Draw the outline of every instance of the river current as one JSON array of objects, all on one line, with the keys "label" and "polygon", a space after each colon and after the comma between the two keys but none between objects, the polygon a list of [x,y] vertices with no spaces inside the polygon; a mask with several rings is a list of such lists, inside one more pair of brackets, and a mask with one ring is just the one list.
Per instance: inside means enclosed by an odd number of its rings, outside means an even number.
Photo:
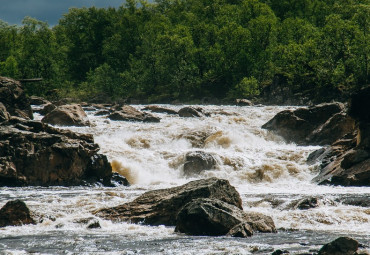
[{"label": "river current", "polygon": [[[199,106],[210,113],[210,117],[186,118],[158,113],[153,114],[161,118],[161,123],[148,123],[112,121],[103,116],[94,116],[95,111],[87,111],[92,127],[68,127],[73,131],[93,134],[95,141],[101,148],[100,152],[106,155],[113,164],[114,170],[127,177],[132,185],[128,187],[121,186],[112,188],[98,186],[90,187],[42,187],[0,188],[0,208],[9,200],[22,199],[42,222],[35,225],[0,228],[0,254],[271,254],[275,249],[287,250],[292,254],[312,254],[324,244],[340,236],[348,236],[356,239],[364,245],[363,250],[370,252],[370,208],[342,203],[346,200],[370,199],[370,187],[355,187],[321,186],[311,183],[311,179],[318,173],[318,165],[307,165],[306,160],[309,153],[321,147],[313,146],[300,146],[286,143],[279,137],[260,127],[280,111],[295,107],[259,106],[247,107],[225,106]],[[244,211],[260,212],[272,217],[279,233],[269,234],[257,234],[247,239],[227,237],[195,237],[174,233],[174,227],[155,227],[126,223],[113,223],[107,220],[97,218],[102,228],[88,229],[86,224],[81,223],[81,219],[94,217],[91,212],[100,208],[115,206],[132,200],[146,191],[156,189],[181,185],[192,180],[214,176],[229,180],[242,196]],[[198,176],[186,177],[182,174],[185,154],[191,151],[203,151],[213,154],[217,161],[215,169],[204,171]],[[294,206],[299,199],[317,197],[319,202],[318,207],[302,211]],[[179,110],[180,106],[164,105],[168,108]],[[143,109],[144,105],[137,105],[136,109]],[[43,117],[35,114],[36,119]]]}]

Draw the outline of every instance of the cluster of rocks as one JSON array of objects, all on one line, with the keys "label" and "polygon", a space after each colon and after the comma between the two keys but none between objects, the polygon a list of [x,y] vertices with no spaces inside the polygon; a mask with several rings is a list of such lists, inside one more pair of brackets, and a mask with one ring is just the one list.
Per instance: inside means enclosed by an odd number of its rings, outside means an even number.
[{"label": "cluster of rocks", "polygon": [[308,163],[311,164],[321,162],[319,175],[312,181],[321,184],[329,184],[351,186],[370,186],[370,87],[367,87],[352,96],[347,110],[342,103],[323,104],[307,108],[300,108],[296,110],[287,110],[279,113],[261,127],[272,131],[281,136],[289,142],[293,142],[299,145],[330,145],[315,151],[308,156]]},{"label": "cluster of rocks", "polygon": [[[11,186],[34,185],[48,186],[51,185],[79,185],[94,182],[100,182],[111,186],[112,168],[105,155],[99,154],[99,146],[95,144],[92,135],[80,134],[65,130],[54,128],[42,122],[32,120],[33,116],[29,100],[26,96],[20,83],[14,80],[0,76],[0,117],[0,186]],[[85,113],[76,105],[60,106],[57,109],[61,111],[81,111],[81,116]],[[78,125],[77,117],[73,114],[65,114],[55,119],[72,120],[69,124]],[[49,114],[57,110],[53,109]],[[46,103],[40,99],[39,102]]]},{"label": "cluster of rocks", "polygon": [[120,205],[115,207],[102,209],[94,212],[94,215],[114,221],[125,221],[150,225],[157,225],[176,226],[176,231],[192,235],[208,235],[212,236],[227,235],[242,237],[252,236],[253,231],[266,232],[276,232],[276,228],[271,217],[258,213],[248,213],[243,211],[241,199],[239,194],[232,185],[226,180],[213,178],[189,182],[184,185],[173,188],[149,191],[140,196],[131,202]]}]

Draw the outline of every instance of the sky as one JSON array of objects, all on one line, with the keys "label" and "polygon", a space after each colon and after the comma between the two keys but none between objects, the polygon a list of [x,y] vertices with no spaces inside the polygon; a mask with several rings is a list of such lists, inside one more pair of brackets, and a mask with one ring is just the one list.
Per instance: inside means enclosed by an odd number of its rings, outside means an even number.
[{"label": "sky", "polygon": [[0,19],[12,25],[21,25],[22,20],[25,16],[29,16],[45,22],[52,26],[56,25],[63,14],[67,13],[69,8],[76,7],[80,8],[83,7],[89,7],[93,6],[100,7],[117,7],[121,6],[124,2],[124,0],[0,0]]}]

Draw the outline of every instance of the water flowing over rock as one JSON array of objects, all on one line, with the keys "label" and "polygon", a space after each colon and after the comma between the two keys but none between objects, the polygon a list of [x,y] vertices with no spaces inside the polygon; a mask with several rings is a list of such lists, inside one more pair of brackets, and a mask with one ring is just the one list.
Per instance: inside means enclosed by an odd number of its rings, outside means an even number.
[{"label": "water flowing over rock", "polygon": [[165,107],[154,105],[149,105],[142,109],[144,110],[148,110],[152,112],[161,113],[165,113],[173,115],[177,115],[179,113],[175,110],[173,110]]},{"label": "water flowing over rock", "polygon": [[103,180],[108,182],[112,174],[112,170],[106,156],[97,153],[99,146],[94,143],[92,135],[79,134],[68,131],[59,130],[37,121],[32,121],[14,117],[7,122],[0,124],[0,186],[41,185],[78,185],[83,183],[88,180],[95,181]]},{"label": "water flowing over rock", "polygon": [[141,223],[149,225],[170,225],[174,226],[176,223],[176,218],[178,213],[183,206],[192,200],[198,198],[214,198],[235,206],[242,209],[241,199],[239,194],[233,186],[231,186],[227,180],[213,178],[209,178],[190,182],[184,185],[172,188],[149,191],[140,196],[131,202],[111,208],[102,209],[94,212],[95,215],[107,219],[115,221],[128,221],[134,223]]},{"label": "water flowing over rock", "polygon": [[327,104],[322,104],[307,108],[300,108],[296,110],[286,110],[279,113],[269,121],[262,126],[262,128],[270,130],[283,137],[287,141],[296,143],[300,145],[321,145],[330,144],[354,129],[354,121],[344,113],[344,105],[340,103],[329,103]]},{"label": "water flowing over rock", "polygon": [[236,99],[235,102],[237,106],[252,106],[253,104],[250,100],[244,99]]},{"label": "water flowing over rock", "polygon": [[42,122],[55,125],[68,126],[88,126],[89,122],[86,114],[80,105],[76,104],[72,104],[70,105],[65,105],[59,106],[47,114],[42,120]]},{"label": "water flowing over rock", "polygon": [[326,244],[319,250],[318,255],[351,255],[358,254],[355,252],[359,249],[359,245],[358,241],[348,237],[339,237],[333,241],[327,244]]},{"label": "water flowing over rock", "polygon": [[338,140],[328,147],[320,158],[322,162],[321,167],[320,174],[313,179],[313,181],[322,184],[331,183],[329,184],[348,186],[370,186],[370,116],[369,112],[370,92],[370,87],[367,87],[352,95],[349,110],[350,116],[356,120],[356,129],[341,139]]},{"label": "water flowing over rock", "polygon": [[194,175],[198,174],[204,170],[208,170],[214,168],[216,165],[216,161],[212,154],[207,153],[202,151],[194,151],[192,152],[188,152],[185,157],[185,162],[183,172],[184,170],[184,175],[191,176],[189,175]]},{"label": "water flowing over rock", "polygon": [[29,119],[33,119],[33,115],[29,99],[27,98],[22,86],[21,87],[21,83],[12,79],[0,76],[0,102],[2,103],[6,110],[11,116],[15,116]]},{"label": "water flowing over rock", "polygon": [[150,122],[160,122],[160,118],[154,116],[154,115],[140,111],[131,106],[127,105],[122,105],[124,106],[117,106],[112,108],[113,112],[108,117],[109,119],[119,121],[131,121]]},{"label": "water flowing over rock", "polygon": [[5,204],[0,210],[0,227],[11,226],[17,226],[29,224],[35,224],[35,220],[31,217],[30,212],[28,208],[24,202],[20,200],[13,200],[15,201],[10,201]]},{"label": "water flowing over rock", "polygon": [[177,216],[176,229],[175,231],[193,235],[205,235],[216,236],[225,235],[230,232],[230,235],[235,236],[242,235],[241,237],[251,236],[253,231],[268,232],[276,232],[275,226],[271,217],[256,213],[247,213],[237,207],[216,199],[201,198],[199,199],[195,199],[185,205],[180,211]]}]

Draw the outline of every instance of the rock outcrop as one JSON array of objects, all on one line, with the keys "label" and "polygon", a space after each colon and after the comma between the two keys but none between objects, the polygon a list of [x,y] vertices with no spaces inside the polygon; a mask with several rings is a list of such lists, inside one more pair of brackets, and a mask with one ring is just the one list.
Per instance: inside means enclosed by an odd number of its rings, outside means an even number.
[{"label": "rock outcrop", "polygon": [[194,199],[201,198],[214,198],[242,209],[242,202],[239,194],[233,186],[231,186],[227,180],[213,178],[209,178],[190,182],[181,186],[172,188],[149,191],[140,196],[131,202],[111,208],[101,209],[94,212],[94,215],[114,221],[128,221],[134,223],[141,223],[149,225],[164,225],[175,226],[177,215],[182,207]]},{"label": "rock outcrop", "polygon": [[116,106],[112,108],[113,112],[109,115],[108,116],[109,119],[119,121],[130,121],[149,122],[160,122],[160,118],[154,116],[154,115],[140,111],[131,106],[127,105],[122,105],[124,106]]},{"label": "rock outcrop", "polygon": [[31,217],[30,212],[28,208],[24,202],[20,200],[13,200],[15,201],[10,201],[5,204],[0,210],[0,227],[13,226],[17,226],[29,224],[36,224],[35,220]]},{"label": "rock outcrop", "polygon": [[45,116],[57,108],[58,107],[51,103],[48,103],[48,104],[43,105],[43,108],[39,110],[39,113]]},{"label": "rock outcrop", "polygon": [[56,107],[55,109],[48,113],[46,115],[41,121],[48,124],[64,126],[89,126],[89,122],[86,114],[80,105],[76,104],[73,104],[69,105],[64,105]]},{"label": "rock outcrop", "polygon": [[261,127],[265,129],[270,130],[283,137],[287,141],[296,143],[300,145],[321,145],[330,144],[354,129],[354,120],[346,115],[344,112],[344,105],[340,103],[329,103],[327,104],[322,104],[307,108],[300,108],[296,110],[286,110],[279,113]]},{"label": "rock outcrop", "polygon": [[252,106],[253,104],[250,100],[244,99],[236,99],[235,102],[237,106]]},{"label": "rock outcrop", "polygon": [[33,115],[29,100],[24,92],[23,88],[20,82],[16,81],[12,79],[0,76],[0,101],[3,105],[8,113],[12,116],[15,116],[29,119],[33,119]]},{"label": "rock outcrop", "polygon": [[203,170],[209,170],[215,167],[217,162],[216,161],[212,154],[201,151],[194,151],[192,152],[188,152],[185,157],[185,161],[183,171],[184,171],[184,175],[188,176],[200,174]]},{"label": "rock outcrop", "polygon": [[112,174],[112,170],[106,156],[97,153],[99,149],[98,145],[94,143],[92,135],[78,134],[69,131],[56,129],[38,121],[27,120],[13,117],[8,121],[0,124],[0,186],[45,185],[79,185],[89,180],[94,181],[102,181],[109,182]]},{"label": "rock outcrop", "polygon": [[369,109],[370,101],[370,87],[367,87],[352,95],[349,110],[349,114],[356,122],[356,129],[335,142],[316,158],[321,161],[320,174],[313,179],[314,182],[324,184],[330,184],[348,186],[370,186],[370,113]]},{"label": "rock outcrop", "polygon": [[228,234],[233,236],[244,237],[251,236],[253,231],[266,232],[277,232],[273,221],[271,217],[256,213],[247,213],[235,206],[219,200],[217,199],[201,198],[199,199],[195,199],[185,205],[178,214],[175,231],[192,235],[196,235],[219,236]]},{"label": "rock outcrop", "polygon": [[351,255],[358,254],[355,252],[359,249],[359,245],[358,241],[348,237],[339,237],[333,241],[327,244],[326,244],[319,250],[318,255]]}]

